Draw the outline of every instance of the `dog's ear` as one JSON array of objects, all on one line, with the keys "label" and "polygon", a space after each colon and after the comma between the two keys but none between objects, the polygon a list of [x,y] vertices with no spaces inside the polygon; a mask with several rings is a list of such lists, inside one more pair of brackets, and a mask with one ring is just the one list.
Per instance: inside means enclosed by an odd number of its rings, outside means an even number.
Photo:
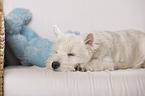
[{"label": "dog's ear", "polygon": [[92,33],[90,33],[86,36],[85,40],[85,44],[88,45],[92,46],[93,45],[94,37]]},{"label": "dog's ear", "polygon": [[57,37],[57,38],[61,38],[64,34],[65,33],[61,32],[57,25],[54,25],[54,32]]}]

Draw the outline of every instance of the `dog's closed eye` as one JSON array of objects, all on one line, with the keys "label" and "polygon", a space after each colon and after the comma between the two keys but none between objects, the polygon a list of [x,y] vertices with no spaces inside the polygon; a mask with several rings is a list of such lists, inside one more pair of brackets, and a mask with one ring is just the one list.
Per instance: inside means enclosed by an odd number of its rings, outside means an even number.
[{"label": "dog's closed eye", "polygon": [[73,53],[69,53],[66,55],[71,56],[75,56],[75,54]]}]

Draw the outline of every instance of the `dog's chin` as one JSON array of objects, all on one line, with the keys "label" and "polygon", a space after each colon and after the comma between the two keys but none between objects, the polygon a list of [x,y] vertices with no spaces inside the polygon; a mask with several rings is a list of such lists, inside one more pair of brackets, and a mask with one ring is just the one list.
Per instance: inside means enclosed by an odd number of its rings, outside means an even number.
[{"label": "dog's chin", "polygon": [[53,68],[53,71],[58,72],[74,72],[75,71],[74,67],[62,67],[54,70]]},{"label": "dog's chin", "polygon": [[61,72],[61,70],[57,69],[53,69],[54,72]]}]

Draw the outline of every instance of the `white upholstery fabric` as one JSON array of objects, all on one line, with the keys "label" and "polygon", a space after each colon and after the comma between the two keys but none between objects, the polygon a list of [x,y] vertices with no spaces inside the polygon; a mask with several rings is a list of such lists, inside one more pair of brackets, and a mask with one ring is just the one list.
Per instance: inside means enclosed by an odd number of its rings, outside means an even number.
[{"label": "white upholstery fabric", "polygon": [[35,67],[37,66],[29,67],[25,67],[18,66],[14,67],[8,67],[5,69],[4,78],[4,96],[145,96],[145,69],[135,69],[119,70],[113,71],[93,72],[57,72],[49,71],[43,68]]}]

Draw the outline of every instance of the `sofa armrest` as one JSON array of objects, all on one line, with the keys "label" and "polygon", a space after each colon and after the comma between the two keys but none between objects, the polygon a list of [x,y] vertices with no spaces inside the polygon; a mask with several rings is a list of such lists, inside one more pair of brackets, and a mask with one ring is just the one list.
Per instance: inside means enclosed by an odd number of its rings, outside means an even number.
[{"label": "sofa armrest", "polygon": [[4,17],[2,5],[2,0],[0,0],[0,96],[3,96],[3,73],[4,59],[4,55],[5,41],[5,32],[4,29],[5,31],[4,26]]}]

